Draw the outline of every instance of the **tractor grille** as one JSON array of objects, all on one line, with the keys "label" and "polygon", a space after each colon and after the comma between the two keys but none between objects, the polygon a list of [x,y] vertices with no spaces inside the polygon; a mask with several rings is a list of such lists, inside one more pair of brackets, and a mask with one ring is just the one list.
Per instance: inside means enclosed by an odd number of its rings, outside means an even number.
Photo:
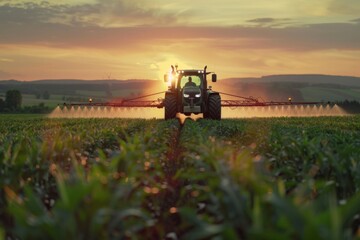
[{"label": "tractor grille", "polygon": [[197,105],[201,104],[201,98],[202,100],[201,92],[199,87],[185,87],[183,90],[183,95],[184,105],[191,105],[191,102],[193,105]]}]

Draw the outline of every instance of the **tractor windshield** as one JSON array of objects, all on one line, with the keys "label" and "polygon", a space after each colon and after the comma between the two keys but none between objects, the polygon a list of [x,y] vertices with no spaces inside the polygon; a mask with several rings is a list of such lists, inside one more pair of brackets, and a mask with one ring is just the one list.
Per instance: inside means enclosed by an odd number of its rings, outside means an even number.
[{"label": "tractor windshield", "polygon": [[[200,87],[198,86],[200,86],[202,81],[201,82],[201,77],[196,75],[186,75],[188,76],[183,75],[182,77],[181,75],[180,82],[180,87],[183,88],[185,86],[190,86],[188,85],[194,86]],[[190,82],[194,83],[192,84],[188,83]]]}]

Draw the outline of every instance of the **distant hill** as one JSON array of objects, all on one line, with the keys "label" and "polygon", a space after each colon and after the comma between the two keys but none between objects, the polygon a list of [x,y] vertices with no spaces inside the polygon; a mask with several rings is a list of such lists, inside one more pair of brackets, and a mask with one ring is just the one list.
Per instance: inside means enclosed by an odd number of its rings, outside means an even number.
[{"label": "distant hill", "polygon": [[231,78],[220,80],[219,83],[213,84],[214,89],[220,89],[224,92],[236,93],[236,94],[244,96],[252,96],[261,98],[268,101],[284,101],[290,97],[297,101],[336,101],[353,100],[360,101],[360,77],[311,74],[305,74],[301,75],[273,75],[256,78]]},{"label": "distant hill", "polygon": [[107,95],[112,95],[111,92],[122,91],[128,90],[133,93],[146,92],[155,88],[160,88],[164,85],[161,81],[149,80],[137,80],[139,79],[131,80],[90,80],[68,79],[56,79],[52,80],[46,80],[24,81],[8,80],[0,81],[0,92],[6,92],[7,90],[14,89],[20,90],[23,94],[36,94],[40,92],[48,91],[50,94],[65,95],[85,95],[87,96],[92,94],[81,94],[81,92],[91,91],[96,92],[103,92],[104,97]]},{"label": "distant hill", "polygon": [[277,82],[298,83],[306,83],[311,85],[324,84],[340,85],[349,86],[360,87],[360,77],[327,75],[311,74],[293,75],[273,75],[265,76],[258,78],[233,78],[223,79],[222,81],[228,84],[251,83],[272,83]]},{"label": "distant hill", "polygon": [[[209,83],[213,90],[247,97],[251,96],[268,101],[287,101],[289,96],[295,101],[336,101],[353,100],[360,101],[360,77],[308,74],[303,75],[273,75],[256,78],[234,78],[222,79],[215,83]],[[97,101],[107,101],[111,99],[136,97],[141,95],[165,91],[168,87],[160,80],[135,79],[125,80],[117,80],[113,79],[107,80],[56,79],[44,79],[42,80],[29,81],[7,80],[0,81],[0,97],[3,98],[6,91],[12,89],[16,89],[21,91],[23,95],[25,105],[37,104],[43,102],[52,106],[62,102],[75,101],[87,101],[90,97]],[[50,95],[50,99],[43,99],[42,94],[47,91]],[[155,99],[164,95],[158,95],[150,98]],[[222,99],[228,99],[228,96],[223,95]]]},{"label": "distant hill", "polygon": [[[112,99],[127,98],[131,98],[152,93],[164,91],[167,89],[165,84],[161,81],[137,79],[129,80],[91,80],[69,79],[60,79],[46,80],[25,81],[9,80],[0,81],[0,98],[4,98],[6,90],[18,89],[23,95],[23,105],[36,105],[43,103],[48,106],[53,107],[64,102],[87,102],[89,98],[92,98],[94,102],[104,101],[108,101]],[[49,94],[51,98],[47,99],[43,96]],[[155,99],[159,97],[155,95]]]}]

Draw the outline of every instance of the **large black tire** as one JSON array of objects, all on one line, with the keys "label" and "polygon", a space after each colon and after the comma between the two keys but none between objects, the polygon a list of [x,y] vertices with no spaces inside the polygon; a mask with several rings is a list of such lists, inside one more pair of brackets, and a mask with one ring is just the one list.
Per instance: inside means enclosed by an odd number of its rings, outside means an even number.
[{"label": "large black tire", "polygon": [[176,118],[177,110],[177,104],[176,97],[173,95],[169,94],[165,96],[164,104],[165,110],[165,120]]},{"label": "large black tire", "polygon": [[208,113],[209,112],[205,111],[203,113],[203,117],[204,119],[208,119],[209,118]]},{"label": "large black tire", "polygon": [[208,111],[206,115],[206,118],[217,120],[221,120],[221,99],[219,95],[217,95],[213,94],[209,96],[208,101]]}]

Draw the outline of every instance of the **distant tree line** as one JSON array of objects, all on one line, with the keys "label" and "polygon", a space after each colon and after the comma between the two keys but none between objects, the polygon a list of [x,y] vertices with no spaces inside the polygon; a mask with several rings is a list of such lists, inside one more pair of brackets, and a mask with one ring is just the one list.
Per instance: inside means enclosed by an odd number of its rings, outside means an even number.
[{"label": "distant tree line", "polygon": [[[5,100],[0,95],[0,113],[49,113],[52,109],[48,107],[43,103],[38,104],[38,105],[22,107],[22,96],[20,90],[8,90],[5,95]],[[360,102],[353,100],[354,101],[344,100],[346,101],[336,102],[336,104],[342,108],[347,112],[353,114],[360,114]],[[66,98],[64,95],[63,100],[70,101],[74,101],[87,102],[88,100],[87,98],[77,97],[70,97]],[[93,101],[102,102],[102,99],[93,99]],[[44,97],[51,96],[48,92]]]},{"label": "distant tree line", "polygon": [[[67,97],[63,96],[62,99],[65,102],[85,102],[85,103],[89,101],[89,97]],[[105,101],[101,98],[92,98],[92,101],[95,102],[103,102]]]},{"label": "distant tree line", "polygon": [[360,103],[357,101],[352,100],[354,101],[345,100],[345,101],[335,103],[339,106],[344,109],[347,113],[354,114],[360,113]]},{"label": "distant tree line", "polygon": [[35,95],[36,99],[42,99],[40,98],[45,99],[50,99],[50,93],[48,91],[45,91],[41,92],[36,92]]},{"label": "distant tree line", "polygon": [[45,106],[44,103],[40,103],[39,105],[22,107],[22,96],[20,91],[18,90],[8,90],[5,95],[5,99],[1,98],[0,99],[0,113],[47,113],[51,111],[51,109],[50,108]]},{"label": "distant tree line", "polygon": [[6,92],[5,99],[6,100],[0,99],[0,110],[15,111],[19,110],[21,107],[22,101],[22,97],[21,93],[17,90],[9,90]]}]

